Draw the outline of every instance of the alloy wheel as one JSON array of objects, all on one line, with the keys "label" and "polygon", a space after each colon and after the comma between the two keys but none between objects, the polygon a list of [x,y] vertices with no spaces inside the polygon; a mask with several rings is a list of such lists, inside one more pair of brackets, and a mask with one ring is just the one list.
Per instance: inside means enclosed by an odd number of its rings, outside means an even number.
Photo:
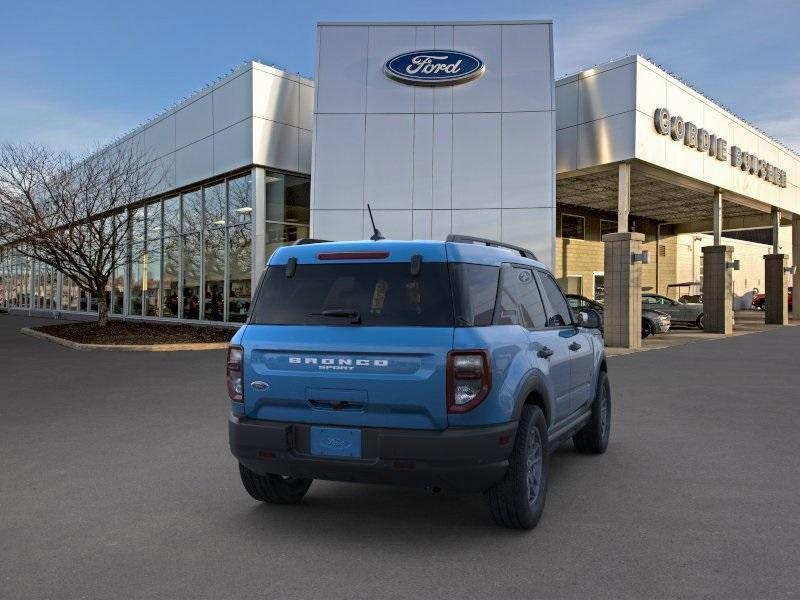
[{"label": "alloy wheel", "polygon": [[528,497],[529,504],[534,504],[538,498],[541,490],[542,478],[543,451],[541,437],[538,428],[534,427],[531,433],[529,446],[527,454],[527,475]]}]

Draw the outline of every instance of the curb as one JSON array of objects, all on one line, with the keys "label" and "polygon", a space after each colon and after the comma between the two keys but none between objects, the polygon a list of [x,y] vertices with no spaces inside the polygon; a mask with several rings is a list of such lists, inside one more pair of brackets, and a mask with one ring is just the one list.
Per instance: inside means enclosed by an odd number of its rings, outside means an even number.
[{"label": "curb", "polygon": [[87,344],[75,342],[61,338],[27,327],[21,328],[19,333],[40,339],[76,350],[87,351],[117,351],[140,352],[163,352],[217,350],[228,348],[228,342],[205,343],[185,343],[140,345],[120,344]]}]

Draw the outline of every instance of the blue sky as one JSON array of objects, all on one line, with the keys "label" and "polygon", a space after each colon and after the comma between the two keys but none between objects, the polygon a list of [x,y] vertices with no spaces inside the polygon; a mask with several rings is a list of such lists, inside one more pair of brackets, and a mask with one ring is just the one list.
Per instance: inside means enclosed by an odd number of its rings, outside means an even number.
[{"label": "blue sky", "polygon": [[632,53],[644,54],[761,129],[800,151],[800,1],[757,2],[686,0],[644,3],[630,0],[604,2],[573,0],[551,2],[507,0],[365,1],[350,0],[190,1],[35,1],[3,3],[0,14],[4,26],[0,41],[0,142],[30,140],[81,152],[127,131],[246,60],[253,58],[313,77],[316,21],[325,20],[462,20],[550,18],[554,19],[556,77]]}]

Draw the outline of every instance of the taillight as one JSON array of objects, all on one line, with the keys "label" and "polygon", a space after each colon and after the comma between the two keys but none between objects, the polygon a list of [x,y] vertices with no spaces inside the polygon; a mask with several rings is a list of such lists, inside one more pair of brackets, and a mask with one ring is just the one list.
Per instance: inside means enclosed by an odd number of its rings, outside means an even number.
[{"label": "taillight", "polygon": [[230,399],[235,402],[243,402],[243,348],[240,346],[229,346],[227,351],[226,370],[226,376],[227,388]]},{"label": "taillight", "polygon": [[491,385],[491,371],[488,353],[484,350],[460,350],[450,352],[448,356],[447,375],[448,411],[452,413],[466,412],[473,409],[485,399],[489,392]]}]

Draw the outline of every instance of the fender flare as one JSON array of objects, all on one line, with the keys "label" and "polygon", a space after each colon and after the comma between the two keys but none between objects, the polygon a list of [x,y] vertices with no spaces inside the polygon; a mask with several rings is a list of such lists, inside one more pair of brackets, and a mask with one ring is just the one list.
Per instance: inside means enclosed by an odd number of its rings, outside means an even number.
[{"label": "fender flare", "polygon": [[514,407],[513,420],[517,421],[520,419],[522,411],[528,397],[535,392],[541,397],[544,406],[542,407],[548,428],[552,425],[552,420],[554,412],[553,401],[546,385],[544,375],[538,371],[534,371],[527,376],[520,387]]}]

